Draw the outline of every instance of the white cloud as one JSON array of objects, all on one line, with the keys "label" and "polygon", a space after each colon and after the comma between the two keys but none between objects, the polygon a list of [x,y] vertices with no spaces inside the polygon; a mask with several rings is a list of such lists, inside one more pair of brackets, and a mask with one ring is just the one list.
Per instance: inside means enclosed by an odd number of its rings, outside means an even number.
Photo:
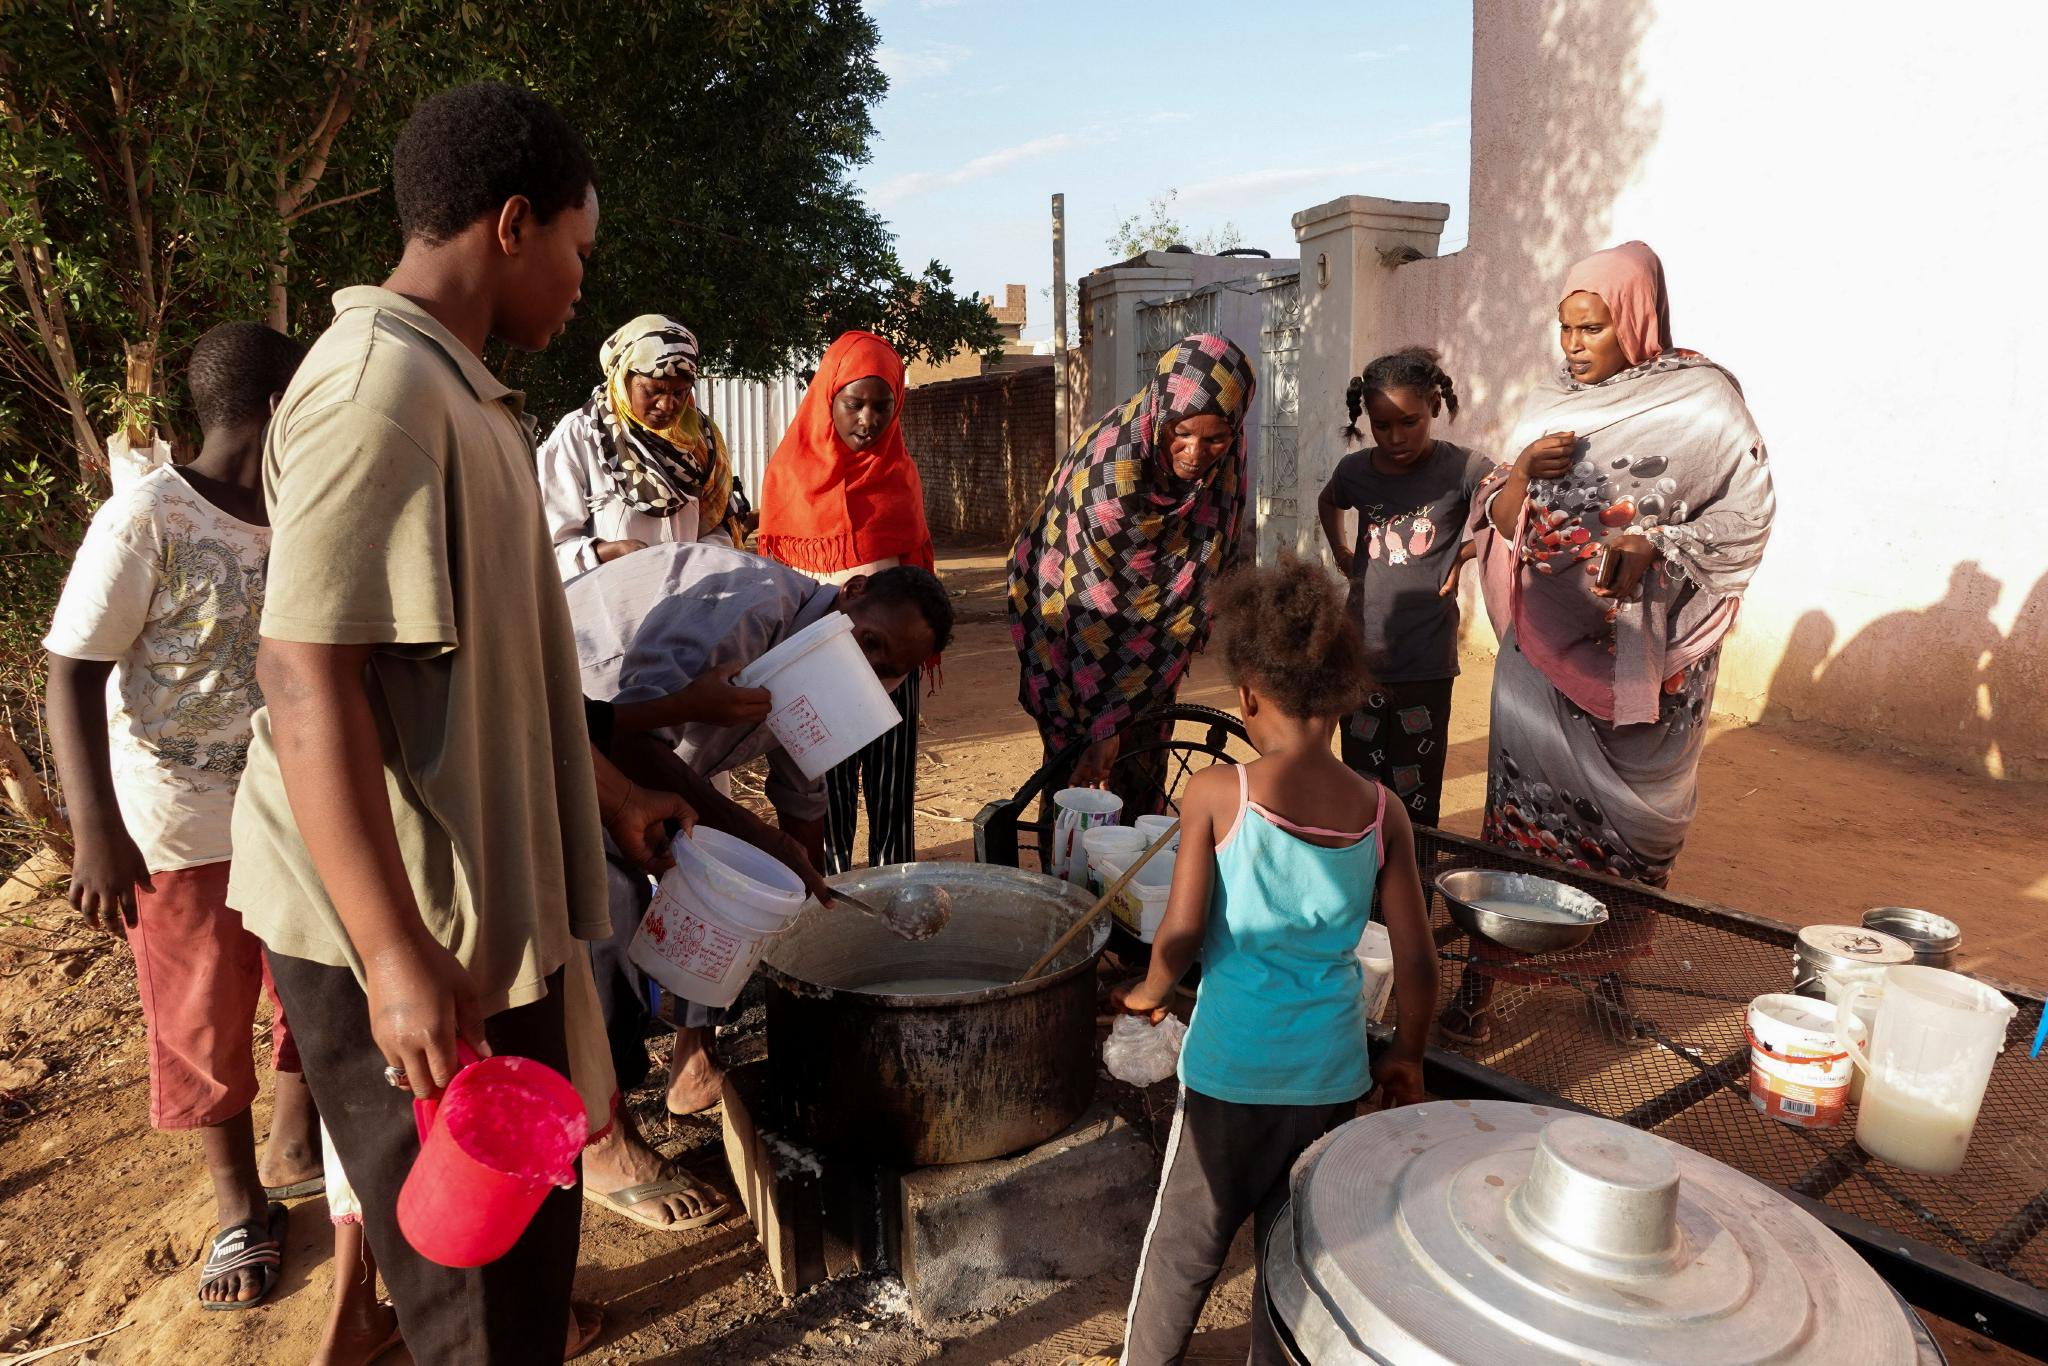
[{"label": "white cloud", "polygon": [[1410,52],[1409,44],[1399,44],[1387,49],[1370,49],[1360,50],[1347,54],[1346,60],[1360,63],[1381,61],[1389,57]]},{"label": "white cloud", "polygon": [[1278,194],[1328,183],[1332,180],[1375,174],[1406,168],[1397,160],[1380,160],[1305,167],[1276,167],[1248,170],[1180,187],[1177,200],[1184,205],[1228,203],[1266,194]]},{"label": "white cloud", "polygon": [[875,49],[874,60],[895,87],[912,81],[942,76],[973,55],[971,49],[953,44],[934,42],[910,49],[881,45]]},{"label": "white cloud", "polygon": [[877,207],[897,203],[935,189],[959,185],[988,177],[1019,163],[1078,149],[1107,140],[1106,136],[1060,133],[1033,139],[977,156],[949,170],[908,172],[891,178],[872,191],[869,198]]},{"label": "white cloud", "polygon": [[1469,124],[1469,118],[1461,116],[1435,121],[1410,130],[1400,136],[1407,138],[1428,138],[1466,130]]}]

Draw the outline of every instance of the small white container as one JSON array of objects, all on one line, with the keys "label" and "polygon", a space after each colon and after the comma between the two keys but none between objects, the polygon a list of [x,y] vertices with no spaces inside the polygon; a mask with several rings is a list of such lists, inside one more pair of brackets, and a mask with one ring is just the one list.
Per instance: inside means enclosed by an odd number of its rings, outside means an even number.
[{"label": "small white container", "polygon": [[[1133,823],[1134,827],[1143,837],[1144,847],[1148,847],[1164,833],[1174,826],[1178,818],[1166,815],[1143,815],[1137,817]],[[1177,832],[1174,838],[1158,857],[1165,857],[1177,851],[1179,837]]]},{"label": "small white container", "polygon": [[1106,860],[1114,858],[1120,867],[1127,867],[1148,844],[1140,832],[1128,826],[1106,825],[1084,830],[1082,837],[1088,868],[1088,884],[1093,892],[1100,894],[1118,875],[1106,871]]},{"label": "small white container", "polygon": [[1088,861],[1082,837],[1086,830],[1114,824],[1122,809],[1122,798],[1106,790],[1086,787],[1070,787],[1057,792],[1053,800],[1056,812],[1048,868],[1052,875],[1085,886],[1088,878]]},{"label": "small white container", "polygon": [[1836,1012],[1820,1002],[1789,993],[1774,993],[1757,996],[1748,1006],[1747,1023],[1751,1054],[1749,1094],[1757,1111],[1792,1126],[1811,1129],[1839,1124],[1846,1110],[1851,1067],[1849,1050],[1838,1040]]},{"label": "small white container", "polygon": [[[1163,850],[1147,862],[1117,894],[1110,904],[1111,913],[1124,928],[1145,944],[1153,942],[1165,913],[1173,875],[1173,862]],[[1128,858],[1108,856],[1101,867],[1105,887],[1116,880],[1146,846],[1142,846]]]},{"label": "small white container", "polygon": [[1393,962],[1391,944],[1386,925],[1370,920],[1355,951],[1363,970],[1363,996],[1368,1020],[1378,1020],[1384,1010],[1393,986]]},{"label": "small white container", "polygon": [[740,687],[766,688],[772,697],[767,726],[809,779],[816,779],[902,721],[901,716],[853,637],[852,618],[836,610],[781,642],[744,668],[733,680]]},{"label": "small white container", "polygon": [[629,961],[676,996],[706,1006],[725,1007],[738,995],[760,958],[764,940],[788,928],[805,905],[807,894],[799,876],[768,854],[724,832],[700,827],[693,835],[678,835],[672,846],[677,863],[662,878],[628,950]]}]

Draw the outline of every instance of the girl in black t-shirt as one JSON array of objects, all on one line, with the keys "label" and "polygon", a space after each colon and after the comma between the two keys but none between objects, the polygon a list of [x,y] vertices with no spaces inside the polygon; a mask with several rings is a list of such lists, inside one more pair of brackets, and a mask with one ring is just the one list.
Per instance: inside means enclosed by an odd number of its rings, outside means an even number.
[{"label": "girl in black t-shirt", "polygon": [[[1374,686],[1364,707],[1346,717],[1340,731],[1343,759],[1355,770],[1388,786],[1422,825],[1438,824],[1453,682],[1458,672],[1458,578],[1475,550],[1468,527],[1473,495],[1495,464],[1487,457],[1432,436],[1433,423],[1439,412],[1454,421],[1459,405],[1455,389],[1433,350],[1414,346],[1374,360],[1347,388],[1348,436],[1360,440],[1359,415],[1367,416],[1373,445],[1342,458],[1318,499],[1318,514],[1339,568],[1352,579],[1351,603],[1363,628]],[[1344,544],[1340,513],[1348,509],[1359,514],[1355,541]]]}]

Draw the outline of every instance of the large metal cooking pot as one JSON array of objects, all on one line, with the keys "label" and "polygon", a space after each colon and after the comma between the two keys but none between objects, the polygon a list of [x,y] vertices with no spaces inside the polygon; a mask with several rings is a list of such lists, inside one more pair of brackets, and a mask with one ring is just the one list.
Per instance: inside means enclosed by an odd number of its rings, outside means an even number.
[{"label": "large metal cooking pot", "polygon": [[1262,1250],[1264,1314],[1288,1359],[1309,1363],[1537,1363],[1662,1361],[1926,1366],[1942,1357],[1913,1314],[1846,1244],[1783,1196],[1732,1168],[1664,1139],[1603,1119],[1505,1102],[1437,1101],[1365,1117],[1332,1132],[1296,1164],[1287,1205]]},{"label": "large metal cooking pot", "polygon": [[[791,1131],[805,1143],[898,1166],[940,1165],[990,1159],[1037,1145],[1072,1125],[1091,1101],[1096,1078],[1096,961],[1109,932],[1106,918],[1076,940],[1045,974],[1024,985],[1013,981],[1092,905],[1082,888],[1042,874],[994,865],[925,861],[843,874],[830,883],[879,905],[907,880],[944,886],[953,901],[951,920],[940,933],[922,942],[899,939],[874,919],[850,909],[808,906],[793,926],[770,943],[760,966],[767,983],[768,1060],[776,1100]],[[999,985],[965,994],[876,992],[877,984],[941,978],[989,980]]]}]

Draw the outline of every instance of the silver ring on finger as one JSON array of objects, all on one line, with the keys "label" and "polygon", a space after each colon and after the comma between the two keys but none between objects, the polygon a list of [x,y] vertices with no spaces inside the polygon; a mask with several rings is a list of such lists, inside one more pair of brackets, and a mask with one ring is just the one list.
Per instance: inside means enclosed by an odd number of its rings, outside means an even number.
[{"label": "silver ring on finger", "polygon": [[388,1085],[396,1089],[411,1090],[410,1082],[404,1069],[395,1065],[386,1065],[383,1070],[383,1078]]}]

